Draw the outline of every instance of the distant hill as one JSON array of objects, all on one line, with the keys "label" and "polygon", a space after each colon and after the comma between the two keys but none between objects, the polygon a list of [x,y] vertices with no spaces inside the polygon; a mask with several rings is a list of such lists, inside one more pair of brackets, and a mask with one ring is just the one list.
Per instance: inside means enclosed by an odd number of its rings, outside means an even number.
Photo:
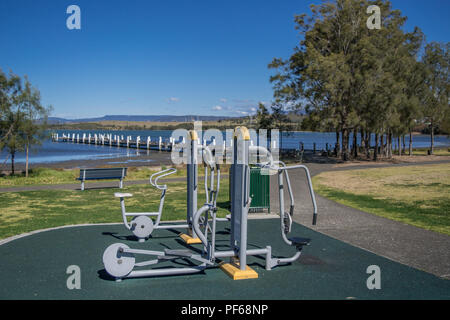
[{"label": "distant hill", "polygon": [[209,116],[187,115],[182,116],[168,115],[106,115],[102,117],[92,118],[70,119],[61,118],[57,117],[48,117],[48,123],[53,124],[78,123],[88,122],[111,121],[140,121],[163,122],[181,122],[204,121],[215,121],[227,119],[231,119],[234,117],[218,116]]}]

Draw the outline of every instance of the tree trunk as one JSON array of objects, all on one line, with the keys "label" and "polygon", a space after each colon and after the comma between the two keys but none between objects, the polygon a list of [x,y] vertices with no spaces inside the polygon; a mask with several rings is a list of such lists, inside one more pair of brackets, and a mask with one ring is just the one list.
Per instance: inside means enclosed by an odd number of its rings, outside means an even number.
[{"label": "tree trunk", "polygon": [[350,158],[351,153],[350,144],[350,130],[347,130],[346,135],[346,144],[347,155],[346,157],[348,161]]},{"label": "tree trunk", "polygon": [[402,138],[402,153],[405,154],[406,154],[406,147],[405,136],[407,135],[403,135]]},{"label": "tree trunk", "polygon": [[12,175],[14,175],[15,171],[15,165],[14,167],[15,163],[14,164],[15,157],[15,153],[13,153],[15,152],[11,153],[11,167]]},{"label": "tree trunk", "polygon": [[412,156],[412,131],[410,131],[409,134],[409,156]]},{"label": "tree trunk", "polygon": [[[380,154],[383,155],[384,155],[385,150],[384,145],[384,134],[383,132],[380,136]],[[378,142],[377,140],[377,144],[378,146]]]},{"label": "tree trunk", "polygon": [[388,138],[388,142],[389,140],[388,145],[387,152],[388,158],[392,158],[392,134],[390,130],[389,129]]},{"label": "tree trunk", "polygon": [[388,158],[389,140],[388,137],[388,133],[386,133],[385,139],[383,147],[383,156],[386,158]]},{"label": "tree trunk", "polygon": [[370,157],[370,141],[371,133],[366,131],[365,134],[365,138],[364,136],[365,142],[365,146],[366,156],[368,160]]},{"label": "tree trunk", "polygon": [[346,128],[344,128],[342,132],[342,160],[344,161],[348,161],[349,157],[349,152],[348,148],[349,144],[349,130]]},{"label": "tree trunk", "polygon": [[354,150],[353,151],[353,156],[355,160],[358,156],[358,152],[357,137],[358,131],[356,127],[355,127],[353,131],[353,146]]},{"label": "tree trunk", "polygon": [[280,132],[280,144],[279,149],[281,153],[282,155],[283,153],[282,144],[283,138],[283,134],[281,130]]},{"label": "tree trunk", "polygon": [[336,157],[340,157],[341,153],[340,140],[340,132],[338,128],[336,131]]},{"label": "tree trunk", "polygon": [[431,144],[430,155],[432,155],[434,151],[434,127],[432,122],[431,125]]},{"label": "tree trunk", "polygon": [[378,146],[379,134],[377,133],[375,133],[375,140],[374,155],[374,161],[377,161],[378,159]]},{"label": "tree trunk", "polygon": [[386,158],[388,158],[389,140],[388,136],[389,136],[388,132],[386,132],[385,140],[386,140],[383,146],[383,156]]},{"label": "tree trunk", "polygon": [[26,147],[26,162],[25,175],[27,179],[28,177],[28,173],[29,161],[28,163],[29,155],[29,144],[27,144]]},{"label": "tree trunk", "polygon": [[364,132],[365,133],[363,128],[361,128],[360,131],[360,137],[361,145],[361,149],[365,149],[366,148],[365,143],[365,136]]},{"label": "tree trunk", "polygon": [[398,155],[401,156],[402,154],[401,139],[400,134],[397,138],[398,148]]}]

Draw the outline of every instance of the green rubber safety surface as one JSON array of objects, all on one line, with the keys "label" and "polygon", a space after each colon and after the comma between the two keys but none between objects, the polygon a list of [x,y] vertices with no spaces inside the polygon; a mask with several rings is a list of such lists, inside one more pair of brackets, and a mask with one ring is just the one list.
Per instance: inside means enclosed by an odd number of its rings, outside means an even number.
[{"label": "green rubber safety surface", "polygon": [[[294,223],[291,232],[292,236],[311,238],[311,245],[304,248],[301,258],[292,264],[279,266],[270,271],[264,270],[265,260],[261,257],[248,257],[248,263],[259,275],[258,279],[240,280],[234,281],[217,267],[212,267],[201,273],[188,275],[125,279],[119,283],[110,278],[104,269],[102,261],[103,252],[111,244],[119,242],[127,244],[130,248],[156,250],[187,248],[177,236],[178,231],[168,230],[155,230],[152,239],[140,244],[123,225],[81,226],[48,231],[17,239],[0,246],[0,299],[225,299],[229,300],[264,299],[450,299],[450,282],[432,275],[398,263],[344,243]],[[248,248],[262,248],[271,245],[273,256],[286,257],[295,254],[295,248],[288,246],[282,241],[278,219],[249,220]],[[381,289],[368,290],[366,282],[369,276],[366,272],[369,265],[378,265],[381,271]],[[81,271],[81,289],[68,290],[66,282],[70,275],[66,273],[67,266],[78,265]],[[229,250],[228,222],[218,222],[217,250]],[[193,265],[188,259],[177,260],[140,268],[184,267]],[[147,256],[136,256],[136,262],[155,258]],[[191,249],[200,250],[202,245],[191,245]]]}]

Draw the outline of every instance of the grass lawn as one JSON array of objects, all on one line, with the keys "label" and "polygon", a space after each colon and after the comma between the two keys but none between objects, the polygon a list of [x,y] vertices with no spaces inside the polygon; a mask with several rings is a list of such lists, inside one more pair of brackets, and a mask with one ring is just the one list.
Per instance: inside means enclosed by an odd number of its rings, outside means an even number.
[{"label": "grass lawn", "polygon": [[426,229],[450,235],[450,164],[439,164],[437,165],[427,165],[342,171],[324,172],[314,177],[313,181],[316,193],[340,203],[370,213]]},{"label": "grass lawn", "polygon": [[[438,156],[450,156],[450,148],[435,148],[433,154],[433,155]],[[426,156],[428,151],[428,148],[422,148],[420,149],[413,149],[413,155],[422,156]],[[408,150],[406,150],[406,154],[408,154]]]},{"label": "grass lawn", "polygon": [[[122,222],[121,210],[119,199],[114,197],[114,192],[131,192],[134,197],[125,199],[128,212],[141,212],[158,211],[160,191],[149,185],[145,185],[134,185],[122,188],[89,189],[84,191],[50,190],[0,193],[0,239],[34,230],[59,226],[75,224]],[[174,182],[168,185],[163,212],[162,220],[179,220],[186,219],[186,182]],[[228,203],[228,180],[221,180],[221,189],[217,203],[219,208],[219,216],[223,217],[229,213],[227,209]],[[205,198],[204,191],[200,186],[198,200],[199,207],[203,204]]]}]

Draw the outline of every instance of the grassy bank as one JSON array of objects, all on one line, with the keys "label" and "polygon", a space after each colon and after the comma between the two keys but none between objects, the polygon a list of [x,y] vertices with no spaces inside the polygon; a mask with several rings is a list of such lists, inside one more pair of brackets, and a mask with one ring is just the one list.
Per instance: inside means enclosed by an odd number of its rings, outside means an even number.
[{"label": "grassy bank", "polygon": [[360,170],[325,172],[320,174],[313,179],[316,193],[340,203],[366,212],[426,229],[450,235],[450,164],[445,164],[435,165],[366,169]]},{"label": "grassy bank", "polygon": [[[119,199],[114,197],[114,192],[119,192],[118,188],[105,188],[80,191],[50,190],[0,193],[0,239],[35,230],[73,224],[123,222],[121,212]],[[148,185],[135,185],[126,187],[120,191],[133,193],[133,197],[126,199],[127,211],[132,212],[150,212],[158,210],[160,196],[160,192],[153,187]],[[163,220],[179,220],[186,219],[186,186],[184,182],[168,183],[163,215]],[[223,180],[221,184],[221,191],[218,198],[219,216],[224,217],[228,212],[228,180]],[[199,204],[203,203],[205,197],[203,188],[199,188]],[[124,233],[128,232],[124,228]]]},{"label": "grassy bank", "polygon": [[[450,156],[450,148],[446,147],[442,148],[443,147],[439,147],[434,149],[433,155],[438,156]],[[418,149],[413,149],[413,155],[420,156],[424,156],[428,155],[428,152],[429,148],[422,148]],[[405,153],[408,154],[408,151]]]}]

